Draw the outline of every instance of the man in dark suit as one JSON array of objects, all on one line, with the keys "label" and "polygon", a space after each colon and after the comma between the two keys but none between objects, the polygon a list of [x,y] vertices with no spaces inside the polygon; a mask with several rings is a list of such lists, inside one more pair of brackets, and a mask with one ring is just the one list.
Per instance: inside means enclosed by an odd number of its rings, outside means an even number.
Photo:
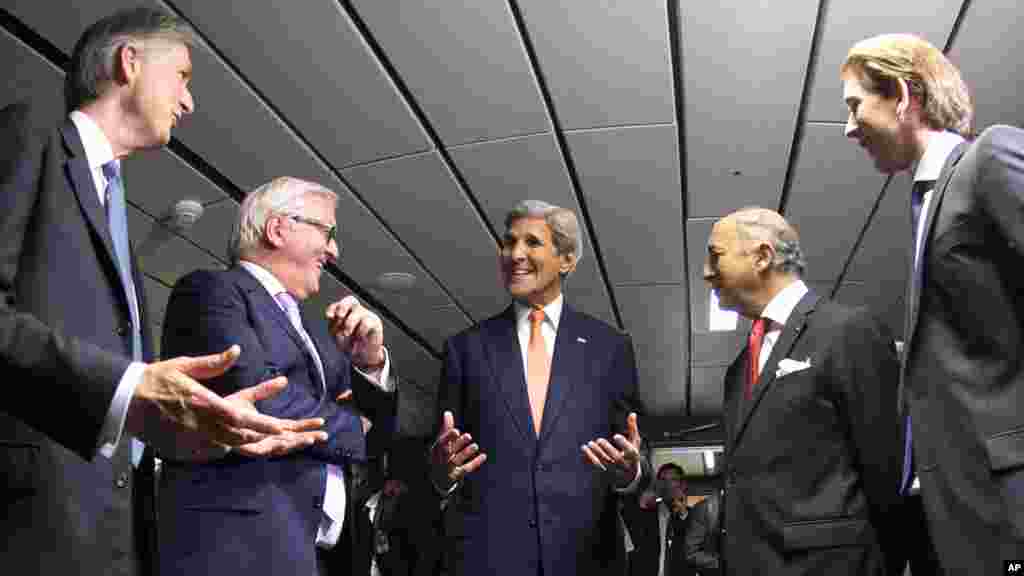
[{"label": "man in dark suit", "polygon": [[1024,131],[1008,126],[991,126],[971,143],[973,107],[958,70],[936,47],[911,35],[883,35],[861,41],[851,48],[841,71],[845,100],[850,110],[846,133],[867,151],[883,174],[913,169],[914,186],[911,196],[912,227],[908,231],[912,265],[907,301],[907,317],[899,400],[906,423],[906,466],[898,489],[912,500],[919,491],[927,519],[912,529],[929,533],[933,547],[918,556],[937,556],[942,570],[951,574],[1000,573],[1004,561],[1024,559],[1024,364],[1020,359],[1024,344],[1024,281],[1020,272],[1024,264]]},{"label": "man in dark suit", "polygon": [[713,559],[703,564],[713,569],[717,566],[717,561],[706,551],[708,521],[705,508],[699,511],[687,505],[688,488],[683,469],[677,464],[669,462],[659,466],[655,488],[643,491],[637,498],[627,497],[622,512],[634,549],[630,556],[630,575],[635,576],[691,576],[698,573],[698,560]]},{"label": "man in dark suit", "polygon": [[898,500],[892,488],[899,476],[900,450],[890,441],[899,431],[895,406],[898,369],[894,344],[886,329],[863,308],[852,309],[818,297],[800,280],[805,266],[796,231],[777,213],[764,209],[748,207],[717,221],[709,239],[703,277],[718,294],[720,305],[754,321],[749,343],[727,370],[724,391],[724,419],[726,434],[724,517],[724,553],[726,574],[823,575],[885,574],[886,561],[881,545],[885,540],[889,508]]},{"label": "man in dark suit", "polygon": [[[621,574],[624,551],[621,526],[617,516],[616,491],[632,490],[650,474],[642,474],[639,453],[640,438],[632,405],[638,379],[630,338],[604,323],[572,309],[562,298],[562,279],[574,270],[580,253],[578,224],[573,212],[538,201],[523,201],[507,215],[501,243],[500,262],[506,289],[515,301],[502,313],[448,339],[439,393],[445,420],[433,453],[436,486],[444,492],[455,491],[447,507],[452,573],[508,575]],[[490,463],[482,466],[482,447]]]},{"label": "man in dark suit", "polygon": [[383,341],[383,322],[351,295],[329,305],[324,313],[328,322],[301,319],[298,302],[317,294],[324,264],[339,257],[335,218],[337,195],[320,185],[292,178],[278,178],[252,191],[243,202],[231,246],[233,267],[226,271],[196,271],[180,279],[171,294],[164,325],[163,349],[172,354],[199,354],[240,343],[243,352],[230,371],[210,381],[211,389],[227,395],[273,375],[286,375],[290,384],[278,397],[258,403],[262,411],[283,418],[324,418],[329,440],[283,457],[259,459],[229,456],[214,462],[195,464],[165,463],[160,489],[160,559],[163,574],[225,573],[230,574],[351,574],[356,561],[370,571],[364,555],[353,557],[353,518],[359,509],[355,492],[362,473],[354,465],[366,462],[365,430],[360,414],[379,424],[393,416],[395,378]]},{"label": "man in dark suit", "polygon": [[151,505],[143,501],[151,492],[152,459],[133,462],[140,453],[129,435],[162,447],[189,447],[188,457],[201,457],[234,445],[244,453],[281,452],[323,436],[322,432],[295,434],[286,431],[319,424],[286,422],[256,413],[252,403],[282,388],[284,380],[272,381],[223,400],[193,380],[222,373],[237,355],[237,350],[202,358],[180,358],[146,365],[152,359],[141,277],[129,250],[120,162],[138,150],[165,145],[173,125],[195,106],[188,88],[190,31],[180,20],[149,9],[135,9],[105,18],[86,30],[73,51],[67,82],[68,118],[59,124],[42,110],[19,103],[0,110],[0,365],[10,383],[0,401],[0,555],[0,564],[22,574],[130,574],[150,572]]}]

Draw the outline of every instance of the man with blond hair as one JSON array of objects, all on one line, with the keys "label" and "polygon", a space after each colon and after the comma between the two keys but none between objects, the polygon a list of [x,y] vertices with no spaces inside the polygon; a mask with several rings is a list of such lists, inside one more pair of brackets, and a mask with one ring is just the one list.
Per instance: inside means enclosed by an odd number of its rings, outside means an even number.
[{"label": "man with blond hair", "polygon": [[161,349],[170,354],[201,354],[239,344],[242,352],[232,369],[209,382],[212,389],[226,395],[273,376],[287,376],[289,386],[276,398],[257,403],[262,412],[282,418],[323,418],[328,440],[282,457],[255,458],[230,455],[203,465],[166,461],[160,487],[160,561],[162,574],[345,575],[352,573],[353,519],[359,507],[353,494],[367,456],[363,413],[376,424],[393,417],[395,383],[379,317],[350,295],[303,319],[298,303],[318,294],[325,265],[338,259],[341,248],[335,218],[337,196],[333,191],[314,183],[286,177],[276,179],[252,191],[243,202],[231,244],[232,269],[202,270],[185,275],[174,287],[167,306]]},{"label": "man with blond hair", "polygon": [[967,89],[956,67],[936,47],[913,35],[893,34],[864,39],[851,48],[840,71],[849,116],[845,133],[868,152],[880,172],[889,174],[912,169],[914,184],[910,197],[912,220],[908,236],[911,258],[899,401],[904,420],[904,468],[898,489],[912,503],[919,493],[927,521],[927,529],[942,571],[953,574],[1001,573],[1004,561],[1024,559],[1024,362],[1020,361],[1024,340],[1024,277],[1019,273],[1024,265],[1024,131],[1010,126],[991,126],[971,142],[973,110]]}]

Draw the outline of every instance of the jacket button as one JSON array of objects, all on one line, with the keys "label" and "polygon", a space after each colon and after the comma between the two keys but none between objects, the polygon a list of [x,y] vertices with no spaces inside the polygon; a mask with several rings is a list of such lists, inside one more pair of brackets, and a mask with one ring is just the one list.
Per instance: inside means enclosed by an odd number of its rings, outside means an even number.
[{"label": "jacket button", "polygon": [[534,518],[529,521],[529,525],[532,529],[533,528],[537,527],[537,522]]},{"label": "jacket button", "polygon": [[128,477],[127,473],[123,473],[118,476],[115,482],[116,488],[125,488],[128,484]]},{"label": "jacket button", "polygon": [[119,336],[123,336],[125,335],[127,331],[125,327],[123,326],[119,326],[113,331]]}]

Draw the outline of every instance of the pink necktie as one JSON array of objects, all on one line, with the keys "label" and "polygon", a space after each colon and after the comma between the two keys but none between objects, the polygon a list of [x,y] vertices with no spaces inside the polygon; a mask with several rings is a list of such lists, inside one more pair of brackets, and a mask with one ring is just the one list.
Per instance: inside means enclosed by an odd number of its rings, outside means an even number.
[{"label": "pink necktie", "polygon": [[765,318],[759,318],[754,321],[748,340],[748,357],[749,365],[746,390],[744,395],[746,400],[752,400],[752,391],[759,377],[759,357],[767,323]]},{"label": "pink necktie", "polygon": [[550,361],[541,331],[541,327],[546,315],[542,309],[535,309],[530,312],[531,330],[527,350],[527,364],[528,370],[527,377],[528,393],[535,430],[535,432],[539,437],[550,374]]}]

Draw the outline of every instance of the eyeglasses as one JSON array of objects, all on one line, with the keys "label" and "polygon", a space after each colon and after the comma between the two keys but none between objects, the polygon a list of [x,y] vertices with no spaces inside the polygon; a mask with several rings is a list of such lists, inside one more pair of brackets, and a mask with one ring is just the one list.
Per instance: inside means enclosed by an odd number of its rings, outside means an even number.
[{"label": "eyeglasses", "polygon": [[293,214],[287,214],[286,216],[293,220],[313,226],[325,234],[327,243],[329,243],[333,240],[337,244],[340,252],[340,242],[337,237],[337,226],[330,226],[318,220]]}]

